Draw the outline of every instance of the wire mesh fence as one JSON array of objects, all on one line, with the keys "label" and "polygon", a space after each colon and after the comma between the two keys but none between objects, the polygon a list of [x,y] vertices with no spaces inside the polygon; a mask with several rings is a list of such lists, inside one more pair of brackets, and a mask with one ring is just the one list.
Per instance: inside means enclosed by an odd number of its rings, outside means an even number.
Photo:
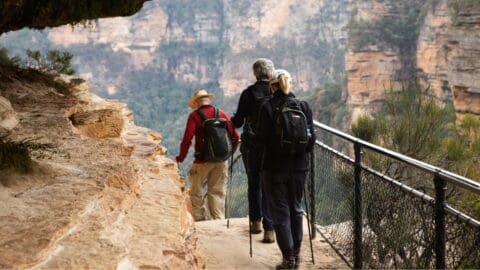
[{"label": "wire mesh fence", "polygon": [[229,160],[229,178],[227,187],[226,208],[226,217],[231,218],[248,217],[248,181],[246,172],[243,163],[241,155],[234,157],[232,164],[232,160]]},{"label": "wire mesh fence", "polygon": [[[342,137],[335,138],[335,134],[319,128],[317,136],[320,140],[315,147],[314,178],[314,187],[310,192],[314,192],[316,223],[321,233],[337,251],[351,266],[355,266],[356,256],[360,261],[360,265],[366,268],[435,268],[442,263],[440,259],[444,258],[444,263],[447,268],[480,268],[480,225],[478,221],[480,194],[476,191],[472,191],[448,181],[445,190],[445,201],[436,200],[439,188],[434,173],[423,170],[406,162],[372,150],[367,147],[362,148],[362,159],[360,163],[355,162],[353,147],[354,143],[360,143],[355,139],[349,141]],[[355,194],[355,170],[359,170],[359,195]],[[355,245],[356,234],[360,234],[361,246]],[[361,212],[355,213],[355,204],[361,205]],[[360,255],[355,253],[359,246],[361,250]],[[360,231],[355,229],[355,224],[359,224]],[[445,254],[441,258],[437,258],[437,254]]]},{"label": "wire mesh fence", "polygon": [[[332,241],[335,247],[341,255],[347,258],[352,258],[353,253],[353,225],[352,221],[353,213],[353,167],[352,163],[349,159],[340,157],[333,149],[326,148],[326,146],[315,145],[315,159],[313,164],[315,177],[314,181],[313,190],[309,187],[308,194],[314,192],[314,196],[315,222],[319,231],[323,236]],[[313,185],[306,185],[310,187]]]}]

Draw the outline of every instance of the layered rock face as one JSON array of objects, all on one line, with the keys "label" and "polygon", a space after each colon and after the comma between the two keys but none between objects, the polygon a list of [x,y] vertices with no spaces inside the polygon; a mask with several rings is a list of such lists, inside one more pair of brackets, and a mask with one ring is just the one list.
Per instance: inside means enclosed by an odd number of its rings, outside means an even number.
[{"label": "layered rock face", "polygon": [[[352,111],[353,119],[364,113],[372,113],[384,99],[384,91],[404,80],[408,80],[418,77],[431,87],[432,92],[441,102],[453,97],[454,107],[459,117],[466,113],[479,114],[480,93],[479,88],[480,31],[480,4],[470,1],[441,0],[424,2],[413,1],[408,3],[412,10],[418,9],[416,17],[417,23],[409,23],[408,13],[402,11],[406,2],[396,1],[367,0],[357,3],[357,12],[353,19],[353,23],[359,23],[363,27],[357,27],[357,32],[350,30],[350,35],[354,34],[356,39],[349,43],[346,61],[346,68],[348,80],[348,104]],[[395,32],[405,37],[403,39],[395,36]],[[362,40],[362,36],[366,36],[372,40]],[[396,22],[399,26],[391,25]]]},{"label": "layered rock face", "polygon": [[453,95],[454,104],[458,117],[468,113],[480,116],[480,4],[468,5],[462,5],[462,1],[458,2],[458,6],[452,5],[452,1],[444,0],[439,0],[435,7],[431,8],[426,16],[425,23],[421,30],[418,43],[417,60],[417,66],[426,80],[431,86],[436,96],[443,98],[447,95]]},{"label": "layered rock face", "polygon": [[413,22],[407,16],[407,12],[418,14],[423,1],[394,1],[368,0],[355,3],[356,9],[349,26],[349,41],[346,58],[346,65],[348,96],[347,103],[351,111],[353,121],[363,114],[375,112],[384,99],[385,90],[397,87],[399,81],[412,79],[415,75],[414,59],[415,53],[415,43],[411,38],[402,38],[402,34],[407,36],[409,31],[415,31]]},{"label": "layered rock face", "polygon": [[101,89],[112,94],[124,84],[121,74],[135,70],[141,70],[147,67],[154,67],[172,75],[178,80],[202,84],[211,83],[219,84],[226,95],[238,93],[254,80],[251,69],[254,60],[259,57],[268,57],[273,59],[277,66],[288,69],[294,76],[296,88],[306,90],[319,85],[322,81],[335,79],[343,75],[344,52],[346,37],[345,27],[350,17],[350,0],[333,1],[301,0],[275,1],[224,0],[220,1],[200,1],[188,4],[181,1],[154,1],[146,3],[142,11],[130,19],[122,18],[99,20],[85,28],[81,26],[73,28],[67,26],[51,30],[48,35],[53,44],[64,47],[105,44],[121,54],[128,64],[118,75],[101,75],[105,72],[100,63],[92,63],[76,53],[81,74],[88,77],[95,72],[95,83],[102,85]]},{"label": "layered rock face", "polygon": [[1,127],[9,130],[8,139],[15,141],[34,138],[36,142],[52,144],[54,148],[48,151],[33,151],[34,167],[31,173],[22,174],[13,170],[0,170],[0,269],[9,269],[193,269],[205,267],[197,246],[197,239],[190,211],[188,192],[175,164],[164,156],[165,150],[161,145],[161,135],[151,130],[135,126],[132,114],[124,104],[100,98],[88,92],[88,87],[83,81],[64,77],[53,80],[50,76],[13,70],[2,70],[0,77],[0,107]]}]

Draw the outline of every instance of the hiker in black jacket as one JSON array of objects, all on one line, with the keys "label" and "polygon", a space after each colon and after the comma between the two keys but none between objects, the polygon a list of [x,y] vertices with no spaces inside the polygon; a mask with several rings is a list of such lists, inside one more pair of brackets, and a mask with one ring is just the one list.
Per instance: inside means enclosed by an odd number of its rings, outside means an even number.
[{"label": "hiker in black jacket", "polygon": [[251,230],[252,233],[261,233],[262,229],[262,216],[263,222],[264,235],[263,242],[272,244],[275,240],[274,230],[267,204],[266,199],[262,191],[262,185],[260,169],[262,153],[262,148],[258,146],[254,139],[255,128],[257,123],[260,108],[263,103],[270,96],[269,81],[273,75],[274,69],[272,61],[265,59],[258,59],[253,65],[253,73],[257,80],[256,83],[250,86],[242,92],[236,112],[232,119],[234,127],[239,128],[243,126],[243,132],[241,138],[241,143],[240,150],[242,154],[244,164],[247,172],[248,183],[249,216],[252,223]]},{"label": "hiker in black jacket", "polygon": [[[311,110],[307,102],[300,101],[290,92],[291,76],[287,71],[277,70],[270,83],[273,94],[269,101],[261,107],[255,138],[259,144],[265,147],[262,165],[262,174],[264,187],[272,217],[278,243],[284,259],[277,269],[290,269],[298,267],[300,260],[300,250],[303,233],[303,212],[301,204],[308,167],[308,155],[313,149],[315,137]],[[282,139],[284,133],[279,134],[279,114],[287,103],[297,105],[296,114],[301,116],[304,124],[303,136],[308,139],[304,140],[303,149],[297,152],[287,151]]]}]

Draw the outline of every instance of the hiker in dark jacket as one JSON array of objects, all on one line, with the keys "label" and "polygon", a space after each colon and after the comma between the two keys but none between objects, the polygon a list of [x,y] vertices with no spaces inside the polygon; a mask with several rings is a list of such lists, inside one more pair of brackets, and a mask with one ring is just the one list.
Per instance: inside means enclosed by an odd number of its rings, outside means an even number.
[{"label": "hiker in dark jacket", "polygon": [[234,127],[239,128],[243,126],[243,132],[241,138],[242,142],[240,148],[247,173],[248,181],[249,216],[252,223],[251,232],[256,234],[262,232],[262,216],[263,222],[264,235],[263,242],[268,243],[272,243],[275,241],[273,224],[270,215],[265,197],[262,191],[262,185],[260,169],[262,153],[262,148],[258,147],[253,138],[258,118],[260,108],[263,103],[270,95],[269,81],[273,75],[274,69],[272,61],[265,59],[258,59],[253,65],[253,73],[257,80],[255,83],[242,92],[236,112],[232,120]]},{"label": "hiker in dark jacket", "polygon": [[[290,91],[291,85],[291,77],[289,73],[283,70],[277,70],[275,76],[270,82],[273,94],[271,99],[263,105],[261,109],[255,137],[259,144],[265,147],[262,165],[263,181],[264,187],[272,217],[278,244],[283,256],[283,261],[276,269],[291,269],[298,266],[300,262],[300,250],[303,233],[303,212],[301,204],[308,167],[308,155],[313,149],[315,137],[311,110],[307,102],[298,101]],[[303,152],[292,154],[282,150],[279,137],[275,129],[278,129],[275,120],[283,103],[293,99],[299,102],[301,110],[306,118],[307,133],[308,141]]]}]

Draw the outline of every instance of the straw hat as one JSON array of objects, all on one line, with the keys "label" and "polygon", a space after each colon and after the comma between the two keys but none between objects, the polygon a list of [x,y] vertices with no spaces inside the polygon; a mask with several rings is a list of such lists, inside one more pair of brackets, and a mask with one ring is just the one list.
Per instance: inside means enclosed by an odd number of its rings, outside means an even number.
[{"label": "straw hat", "polygon": [[196,100],[200,98],[207,97],[211,100],[212,100],[214,99],[214,95],[209,93],[205,90],[201,89],[202,90],[196,90],[195,92],[188,102],[189,107],[193,109],[196,109]]}]

